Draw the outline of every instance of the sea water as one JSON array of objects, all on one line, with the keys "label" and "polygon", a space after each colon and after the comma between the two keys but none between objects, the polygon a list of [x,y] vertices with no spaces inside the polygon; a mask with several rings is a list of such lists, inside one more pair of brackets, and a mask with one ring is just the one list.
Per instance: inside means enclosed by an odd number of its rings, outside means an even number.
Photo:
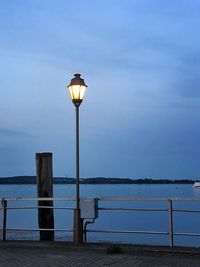
[{"label": "sea water", "polygon": [[[142,185],[143,184],[117,185],[113,185],[80,185],[80,191],[81,197],[130,197],[161,198],[179,197],[183,198],[190,197],[200,197],[200,191],[193,189],[192,185],[176,184]],[[119,211],[99,210],[99,216],[94,223],[89,225],[88,229],[136,231],[145,231],[168,232],[168,213],[160,211]],[[87,237],[88,241],[95,242],[118,242],[140,244],[169,245],[169,238],[167,235],[135,234],[91,233],[87,233]],[[37,219],[37,209],[28,209],[18,210],[9,209],[7,215],[7,228],[38,228]],[[183,213],[173,211],[173,217],[174,233],[200,233],[200,213]],[[99,201],[99,207],[104,208],[114,207],[127,208],[160,208],[167,209],[168,205],[167,201],[116,201],[112,202],[104,201]],[[37,197],[36,185],[0,185],[0,197]],[[55,228],[61,228],[72,229],[73,225],[73,210],[54,210],[55,224]],[[54,185],[54,197],[75,197],[75,185],[58,184],[60,185]],[[200,237],[196,237],[174,236],[174,245],[195,246],[200,246]],[[39,233],[23,231],[18,232],[8,231],[7,235],[8,239],[39,239]],[[192,209],[199,209],[200,202],[188,201],[173,202],[173,208]],[[56,232],[56,240],[72,240],[72,234],[68,232]],[[35,201],[26,202],[13,201],[8,203],[8,206],[30,206],[37,205]],[[67,206],[74,207],[74,203],[65,203],[57,202],[53,205],[60,206]]]}]

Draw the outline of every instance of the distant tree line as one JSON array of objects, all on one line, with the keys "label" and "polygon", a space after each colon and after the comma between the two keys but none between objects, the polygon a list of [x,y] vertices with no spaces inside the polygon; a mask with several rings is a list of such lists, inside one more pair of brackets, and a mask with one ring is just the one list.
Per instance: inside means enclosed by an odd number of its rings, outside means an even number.
[{"label": "distant tree line", "polygon": [[[93,177],[95,178],[90,178],[80,179],[80,183],[83,184],[192,184],[198,180],[188,179],[154,179],[150,178],[140,179],[120,178],[115,178],[97,177]],[[4,177],[0,178],[0,184],[36,184],[36,176],[16,176],[12,177]],[[53,180],[55,185],[56,184],[75,184],[77,179],[73,178],[55,177]]]}]

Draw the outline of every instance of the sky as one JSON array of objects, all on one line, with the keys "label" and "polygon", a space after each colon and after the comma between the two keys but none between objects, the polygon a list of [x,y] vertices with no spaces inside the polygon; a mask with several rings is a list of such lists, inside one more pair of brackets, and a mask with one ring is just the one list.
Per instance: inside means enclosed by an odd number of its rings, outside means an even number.
[{"label": "sky", "polygon": [[0,177],[19,175],[35,175],[35,152],[53,152],[53,176],[75,177],[75,109],[71,101],[67,86],[75,73],[80,73],[88,86],[85,98],[80,107],[80,177],[92,177],[169,178],[200,178],[200,31],[200,0],[171,0],[167,1],[153,0],[78,0],[74,1],[66,0],[0,0]]}]

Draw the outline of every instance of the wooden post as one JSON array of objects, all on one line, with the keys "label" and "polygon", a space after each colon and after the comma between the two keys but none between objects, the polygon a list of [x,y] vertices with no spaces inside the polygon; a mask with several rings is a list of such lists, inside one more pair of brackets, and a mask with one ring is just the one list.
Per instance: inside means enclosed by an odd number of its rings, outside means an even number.
[{"label": "wooden post", "polygon": [[[36,153],[36,162],[37,184],[37,191],[38,197],[53,197],[53,181],[52,160],[52,153]],[[38,222],[39,228],[44,229],[54,229],[54,213],[52,208],[38,208]],[[50,231],[46,230],[48,231],[40,231],[40,240],[43,241],[53,241],[54,239],[54,231]],[[52,207],[53,205],[53,201],[38,201],[38,206],[48,206]]]},{"label": "wooden post", "polygon": [[172,247],[173,247],[173,214],[172,201],[170,198],[168,201],[168,220],[169,236],[169,246]]},{"label": "wooden post", "polygon": [[6,241],[6,235],[7,219],[7,200],[3,199],[2,200],[2,232],[3,230],[2,236],[2,240],[5,241]]}]

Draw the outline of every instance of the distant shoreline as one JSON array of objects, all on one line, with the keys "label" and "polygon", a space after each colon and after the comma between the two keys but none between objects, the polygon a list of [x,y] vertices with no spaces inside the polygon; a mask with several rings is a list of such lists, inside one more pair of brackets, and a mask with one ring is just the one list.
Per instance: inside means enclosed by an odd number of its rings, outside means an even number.
[{"label": "distant shoreline", "polygon": [[[88,178],[80,179],[80,183],[83,184],[192,184],[197,180],[187,179],[179,179],[181,180],[175,179],[153,179],[149,178],[141,179],[121,178],[113,178],[99,177],[95,177],[93,178]],[[36,176],[16,176],[12,177],[1,177],[0,180],[0,184],[36,184]],[[73,178],[55,177],[53,180],[54,185],[55,184],[75,184],[77,179]]]}]

